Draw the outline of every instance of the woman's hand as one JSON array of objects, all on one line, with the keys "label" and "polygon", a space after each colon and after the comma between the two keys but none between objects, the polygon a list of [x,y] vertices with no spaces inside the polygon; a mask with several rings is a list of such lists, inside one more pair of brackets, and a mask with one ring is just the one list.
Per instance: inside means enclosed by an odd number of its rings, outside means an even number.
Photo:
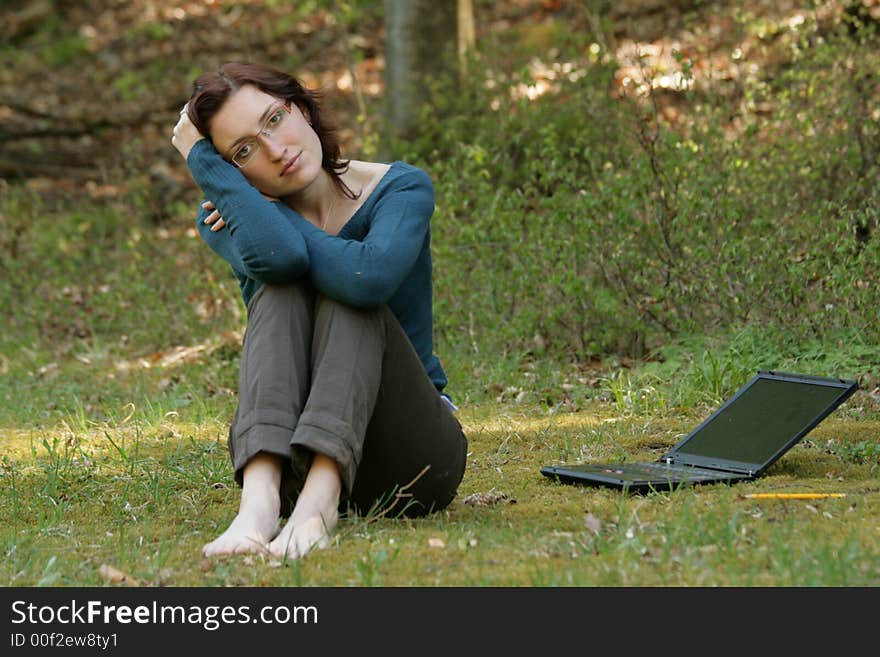
[{"label": "woman's hand", "polygon": [[196,142],[204,138],[204,137],[196,128],[189,118],[187,112],[187,107],[185,104],[180,113],[179,120],[173,130],[172,143],[186,161],[190,151]]},{"label": "woman's hand", "polygon": [[203,221],[206,224],[211,225],[211,232],[216,232],[222,229],[226,225],[219,212],[211,201],[207,200],[200,206],[206,210],[213,210]]},{"label": "woman's hand", "polygon": [[[213,211],[202,221],[206,224],[211,225],[211,232],[216,232],[225,227],[226,223],[214,205],[210,200],[206,200],[201,207],[206,210]],[[276,202],[280,199],[263,194],[264,197],[271,202]]]}]

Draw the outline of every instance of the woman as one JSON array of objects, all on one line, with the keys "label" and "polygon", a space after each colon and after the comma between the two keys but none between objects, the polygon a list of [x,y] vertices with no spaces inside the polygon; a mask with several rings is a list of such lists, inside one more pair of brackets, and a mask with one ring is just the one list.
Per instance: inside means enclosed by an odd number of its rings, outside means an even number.
[{"label": "woman", "polygon": [[[430,220],[434,206],[432,183],[423,171],[402,162],[388,164],[341,159],[337,135],[322,113],[318,96],[287,74],[262,65],[228,62],[216,72],[200,76],[171,138],[207,198],[197,217],[198,230],[209,246],[229,263],[239,280],[248,318],[240,366],[239,401],[228,444],[237,482],[243,487],[239,511],[227,530],[203,548],[205,556],[267,551],[275,556],[296,558],[328,543],[341,509],[420,516],[446,507],[454,497],[465,468],[467,442],[444,390],[448,379],[433,349]],[[289,519],[279,533],[279,516]]]}]

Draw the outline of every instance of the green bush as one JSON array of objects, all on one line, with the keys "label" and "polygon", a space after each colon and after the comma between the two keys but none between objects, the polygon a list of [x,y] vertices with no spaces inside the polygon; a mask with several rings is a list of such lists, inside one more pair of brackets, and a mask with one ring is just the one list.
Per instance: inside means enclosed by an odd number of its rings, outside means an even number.
[{"label": "green bush", "polygon": [[[723,88],[686,92],[681,99],[690,120],[686,127],[666,125],[649,99],[617,98],[609,94],[615,63],[586,42],[542,71],[553,89],[532,100],[513,92],[538,83],[532,66],[507,75],[500,57],[484,51],[464,89],[438,88],[425,111],[423,137],[405,155],[432,172],[437,192],[434,238],[439,334],[447,342],[496,353],[533,353],[546,349],[578,358],[612,354],[639,356],[679,335],[733,331],[743,326],[777,327],[803,343],[855,331],[869,344],[880,339],[876,317],[880,245],[876,181],[880,135],[876,115],[865,109],[873,98],[877,59],[844,29],[820,33],[816,27],[792,44],[792,56],[774,78],[753,82],[735,93]],[[757,100],[774,108],[768,116],[749,109]],[[728,130],[733,116],[744,129]]]}]

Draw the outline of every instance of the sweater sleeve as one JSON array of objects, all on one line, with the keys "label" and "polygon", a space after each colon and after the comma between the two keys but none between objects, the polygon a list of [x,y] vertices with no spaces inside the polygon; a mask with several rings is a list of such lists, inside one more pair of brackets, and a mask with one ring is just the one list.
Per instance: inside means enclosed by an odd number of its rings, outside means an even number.
[{"label": "sweater sleeve", "polygon": [[269,201],[234,167],[225,161],[207,139],[202,139],[194,145],[186,161],[195,180],[205,195],[215,206],[226,223],[226,229],[214,232],[202,221],[209,213],[201,208],[197,217],[197,227],[204,241],[235,270],[248,277],[265,283],[284,283],[297,279],[307,271],[309,264],[308,249],[301,233],[290,220],[292,211],[282,210],[281,203]]},{"label": "sweater sleeve", "polygon": [[361,308],[373,308],[388,302],[409,274],[426,244],[431,216],[434,210],[434,190],[430,179],[423,171],[414,168],[395,179],[370,209],[369,227],[364,239],[360,241],[328,234],[297,214],[290,219],[303,236],[308,246],[311,278],[317,289],[326,295],[348,305]]}]

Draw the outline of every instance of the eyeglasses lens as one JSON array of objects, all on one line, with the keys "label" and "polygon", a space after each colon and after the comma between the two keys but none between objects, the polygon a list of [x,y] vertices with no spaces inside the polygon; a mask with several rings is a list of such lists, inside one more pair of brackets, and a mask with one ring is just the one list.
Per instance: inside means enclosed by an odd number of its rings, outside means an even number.
[{"label": "eyeglasses lens", "polygon": [[[275,132],[284,125],[291,111],[289,104],[285,104],[277,107],[272,110],[266,119],[261,129],[259,134],[269,137],[274,136]],[[254,159],[255,155],[259,152],[261,145],[260,141],[256,136],[241,145],[232,157],[232,163],[237,167],[241,168]]]}]

